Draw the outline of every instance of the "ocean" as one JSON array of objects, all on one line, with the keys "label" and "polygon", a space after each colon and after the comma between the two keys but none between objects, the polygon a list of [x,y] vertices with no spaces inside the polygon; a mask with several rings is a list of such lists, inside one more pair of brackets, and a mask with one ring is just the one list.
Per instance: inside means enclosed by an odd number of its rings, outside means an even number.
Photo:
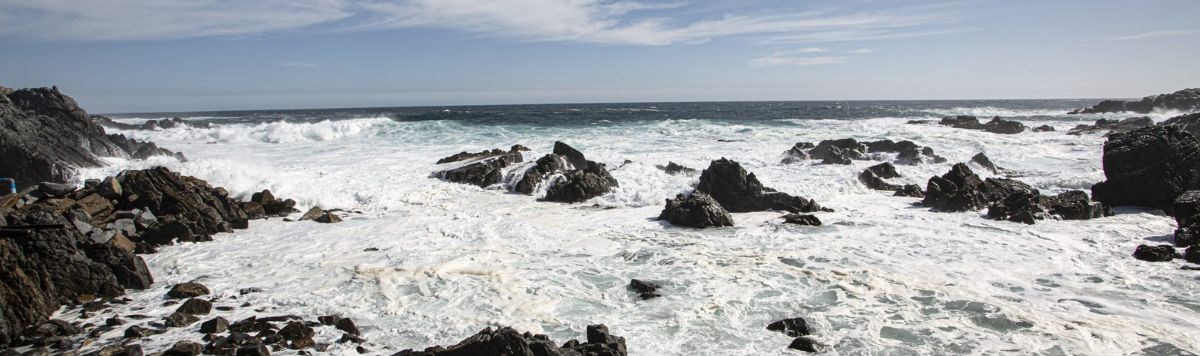
[{"label": "ocean", "polygon": [[[1101,163],[1102,134],[1068,135],[1066,129],[1102,118],[1123,118],[1135,115],[1065,115],[1068,110],[1093,105],[1097,100],[986,100],[978,101],[883,101],[579,104],[120,114],[111,117],[129,123],[172,117],[213,124],[210,128],[183,127],[161,130],[111,130],[186,154],[188,163],[161,156],[144,161],[108,159],[109,167],[80,170],[79,181],[157,165],[204,179],[243,198],[265,187],[301,206],[344,209],[342,224],[254,220],[249,229],[215,236],[215,242],[175,244],[145,257],[156,279],[155,288],[130,293],[121,313],[162,317],[175,310],[162,304],[163,287],[192,280],[207,284],[221,305],[248,305],[222,315],[231,321],[255,315],[320,315],[336,313],[355,319],[375,352],[453,344],[488,326],[511,326],[562,341],[583,336],[584,326],[601,322],[626,340],[631,355],[786,355],[790,337],[764,329],[770,321],[803,316],[831,355],[932,355],[945,354],[1096,355],[1188,353],[1200,351],[1200,286],[1196,272],[1130,258],[1136,245],[1169,242],[1176,224],[1159,211],[1117,207],[1115,216],[1085,221],[1041,221],[1033,225],[985,219],[983,212],[941,213],[917,205],[918,200],[867,189],[856,179],[859,172],[879,161],[857,161],[847,166],[808,162],[781,164],[782,153],[798,142],[841,138],[911,140],[949,159],[945,164],[897,165],[903,183],[920,184],[983,151],[1010,175],[1046,193],[1083,190],[1104,179]],[[556,140],[566,142],[609,168],[621,187],[580,204],[541,202],[535,197],[433,179],[437,159],[459,152],[525,145],[527,162],[548,153]],[[734,213],[735,227],[698,230],[672,226],[657,219],[666,199],[691,190],[699,175],[668,175],[654,166],[674,162],[700,170],[721,157],[737,160],[769,187],[813,199],[835,211],[816,214],[825,224],[819,227],[782,225],[779,212]],[[1052,125],[1057,131],[1005,135],[908,122],[950,115],[1002,116],[1031,126]],[[642,301],[626,286],[634,278],[660,283],[663,297]],[[154,351],[195,333],[187,329],[173,329],[145,346]],[[356,354],[352,345],[334,344],[333,353]],[[263,291],[242,295],[238,289],[253,287]],[[1151,114],[1159,122],[1173,113]],[[973,165],[982,177],[993,174]]]}]

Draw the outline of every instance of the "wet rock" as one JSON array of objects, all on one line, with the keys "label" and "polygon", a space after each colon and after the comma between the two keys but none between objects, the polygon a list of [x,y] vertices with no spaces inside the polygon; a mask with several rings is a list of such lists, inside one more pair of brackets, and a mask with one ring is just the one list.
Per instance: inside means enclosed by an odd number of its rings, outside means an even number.
[{"label": "wet rock", "polygon": [[1078,125],[1068,131],[1067,134],[1072,135],[1079,135],[1097,133],[1103,133],[1106,135],[1110,135],[1114,133],[1123,133],[1154,125],[1153,119],[1146,117],[1134,117],[1120,120],[1099,119],[1092,125]]},{"label": "wet rock", "polygon": [[1095,199],[1109,206],[1141,206],[1155,208],[1165,208],[1174,202],[1175,198],[1187,190],[1200,188],[1200,142],[1190,134],[1174,126],[1155,126],[1121,134],[1110,135],[1104,146],[1103,165],[1106,180],[1093,186],[1092,192]]},{"label": "wet rock", "polygon": [[1200,264],[1200,246],[1191,246],[1186,249],[1182,257],[1186,260],[1184,261],[1195,264]]},{"label": "wet rock", "polygon": [[274,328],[267,321],[261,321],[256,317],[252,316],[248,318],[243,319],[229,325],[229,330],[240,333],[260,332]]},{"label": "wet rock", "polygon": [[795,337],[808,335],[812,334],[807,323],[803,318],[789,318],[776,321],[769,324],[768,323],[767,330],[781,332],[788,336]]},{"label": "wet rock", "polygon": [[191,282],[187,282],[185,283],[180,283],[173,286],[167,293],[167,297],[173,299],[181,299],[199,297],[197,296],[206,295],[210,293],[209,289],[205,286],[199,283]]},{"label": "wet rock", "polygon": [[238,347],[236,352],[236,356],[269,356],[270,352],[266,346],[260,343],[259,344],[255,344]]},{"label": "wet rock", "polygon": [[975,130],[980,130],[993,133],[1004,134],[1015,134],[1023,132],[1026,128],[1024,124],[1015,121],[1005,120],[997,116],[986,123],[981,123],[975,116],[957,116],[944,118],[938,123],[944,126],[950,126],[955,128]]},{"label": "wet rock", "polygon": [[446,157],[438,160],[436,164],[441,164],[457,162],[469,160],[476,160],[488,158],[497,157],[530,150],[520,145],[514,145],[507,151],[495,149],[473,153],[467,152],[463,152]]},{"label": "wet rock", "polygon": [[72,185],[49,182],[43,182],[38,184],[38,190],[49,197],[64,197],[78,189]]},{"label": "wet rock", "polygon": [[1173,117],[1160,123],[1161,126],[1172,126],[1180,128],[1180,129],[1189,133],[1195,137],[1200,137],[1200,112]]},{"label": "wet rock", "polygon": [[884,163],[867,168],[859,174],[858,178],[865,186],[871,189],[893,191],[900,189],[900,185],[891,184],[884,180],[884,178],[896,178],[900,176],[891,163]]},{"label": "wet rock", "polygon": [[532,167],[530,167],[522,173],[522,177],[512,190],[525,194],[533,194],[538,184],[544,181],[549,175],[566,170],[567,164],[566,160],[562,157],[554,154],[550,154],[542,157],[537,160]]},{"label": "wet rock", "polygon": [[203,350],[203,345],[195,342],[187,341],[178,341],[169,349],[163,353],[163,356],[189,356],[200,355]]},{"label": "wet rock", "polygon": [[1002,169],[998,167],[983,153],[978,153],[971,158],[970,162],[975,164],[985,169],[994,174],[998,174]]},{"label": "wet rock", "polygon": [[102,348],[97,352],[95,356],[143,356],[143,350],[140,345],[110,345]]},{"label": "wet rock", "polygon": [[639,295],[638,296],[641,300],[646,300],[662,296],[656,291],[659,289],[659,285],[654,283],[636,279],[632,279],[629,284],[629,288]]},{"label": "wet rock", "polygon": [[549,201],[569,203],[578,203],[602,195],[619,186],[618,182],[607,170],[603,164],[585,160],[583,167],[567,172],[547,190],[545,200]]},{"label": "wet rock", "polygon": [[497,329],[487,328],[455,345],[446,347],[437,346],[427,348],[423,351],[405,350],[395,354],[401,356],[441,356],[462,355],[497,356],[502,355],[523,356],[584,355],[607,356],[626,356],[627,352],[624,338],[610,335],[604,325],[592,325],[587,328],[587,342],[583,343],[573,340],[566,342],[560,347],[545,335],[523,334],[509,327]]},{"label": "wet rock", "polygon": [[895,161],[896,164],[913,165],[924,163],[941,163],[946,162],[946,159],[936,154],[932,148],[919,146],[915,142],[907,140],[898,141],[886,140],[878,140],[880,141],[867,142],[863,143],[867,146],[869,154],[886,153],[893,153],[897,154]]},{"label": "wet rock", "polygon": [[311,220],[320,223],[334,223],[341,222],[341,219],[334,213],[314,206],[298,219],[301,221]]},{"label": "wet rock", "polygon": [[811,200],[791,195],[763,186],[758,180],[753,173],[747,173],[738,162],[722,158],[711,162],[709,167],[702,172],[696,191],[707,193],[723,207],[730,212],[747,212],[773,210],[780,210],[794,213],[818,211],[823,209],[818,204]]},{"label": "wet rock", "polygon": [[692,175],[698,172],[696,169],[691,168],[680,165],[674,162],[668,162],[667,166],[657,165],[656,164],[656,168],[662,170],[668,174],[674,175],[681,174],[688,175]]},{"label": "wet rock", "polygon": [[1155,246],[1145,245],[1140,245],[1134,250],[1133,257],[1139,260],[1151,262],[1166,262],[1174,259],[1180,257],[1173,246],[1169,245],[1159,245]]},{"label": "wet rock", "polygon": [[196,241],[209,241],[212,234],[231,231],[235,228],[245,228],[249,216],[243,210],[241,202],[232,199],[224,189],[212,187],[205,181],[192,177],[181,175],[162,167],[136,171],[126,171],[119,176],[119,181],[126,194],[121,203],[122,208],[144,207],[158,215],[158,220],[172,220],[185,224],[193,234],[197,235]]},{"label": "wet rock", "polygon": [[203,238],[197,237],[189,225],[181,221],[175,220],[154,225],[142,233],[139,240],[153,246],[168,245],[178,242],[193,242],[203,240]]},{"label": "wet rock", "polygon": [[797,214],[791,213],[783,216],[784,222],[788,224],[800,225],[807,226],[821,226],[822,222],[815,216],[810,214]]},{"label": "wet rock", "polygon": [[1070,114],[1115,113],[1121,112],[1150,113],[1156,110],[1189,112],[1200,111],[1200,89],[1184,89],[1173,93],[1149,96],[1137,101],[1130,102],[1114,100],[1107,100],[1089,108],[1080,109],[1070,112]]},{"label": "wet rock", "polygon": [[813,339],[809,337],[797,337],[789,344],[788,348],[812,353],[816,353],[821,352],[823,348],[820,343]]},{"label": "wet rock", "polygon": [[186,313],[176,312],[170,315],[164,319],[164,324],[168,327],[185,327],[190,325],[199,321],[199,318],[194,315]]},{"label": "wet rock", "polygon": [[131,326],[124,331],[124,338],[140,338],[155,335],[162,333],[161,330],[150,329],[142,326],[135,325]]},{"label": "wet rock", "polygon": [[1200,205],[1200,190],[1190,190],[1183,193],[1175,199],[1172,208],[1169,213],[1174,216],[1178,227],[1174,234],[1174,241],[1176,246],[1185,247],[1200,244]]},{"label": "wet rock", "polygon": [[694,192],[690,195],[679,194],[675,199],[667,199],[666,204],[658,219],[666,220],[672,224],[678,226],[701,228],[725,226],[733,226],[733,220],[730,214],[710,196],[702,192]]},{"label": "wet rock", "polygon": [[452,182],[475,185],[481,187],[486,187],[500,182],[503,175],[502,170],[512,164],[523,162],[523,156],[517,149],[516,145],[512,150],[505,152],[497,150],[487,151],[473,154],[465,152],[441,159],[439,164],[455,164],[453,168],[434,172],[433,176],[442,179]]},{"label": "wet rock", "polygon": [[1032,129],[1033,132],[1052,132],[1056,131],[1056,128],[1052,126],[1048,125],[1041,125],[1043,126],[1039,126]]},{"label": "wet rock", "polygon": [[912,197],[923,198],[925,194],[919,185],[913,184],[907,184],[896,190],[893,196]]},{"label": "wet rock", "polygon": [[199,330],[201,333],[210,334],[218,334],[223,333],[228,330],[230,325],[228,320],[222,317],[216,317],[202,323]]},{"label": "wet rock", "polygon": [[955,212],[977,210],[988,206],[996,202],[1002,201],[1014,192],[1029,192],[1033,190],[1030,186],[1015,180],[999,178],[989,178],[984,181],[963,163],[958,163],[952,167],[949,172],[939,177],[935,176],[929,180],[922,204],[935,210]]},{"label": "wet rock", "polygon": [[310,327],[304,325],[302,322],[292,321],[286,324],[283,328],[279,330],[277,334],[281,336],[288,341],[293,341],[303,339],[310,339],[315,335],[315,331]]},{"label": "wet rock", "polygon": [[360,335],[361,333],[359,329],[352,319],[348,318],[341,318],[334,323],[335,328],[349,334],[356,335]]},{"label": "wet rock", "polygon": [[210,313],[212,309],[212,303],[207,300],[195,298],[191,298],[184,302],[175,312],[197,315],[205,315]]},{"label": "wet rock", "polygon": [[120,182],[113,177],[107,177],[102,179],[100,184],[96,188],[96,192],[103,197],[107,199],[120,199],[123,195],[123,190]]},{"label": "wet rock", "polygon": [[284,216],[299,211],[294,208],[296,202],[291,199],[280,200],[276,198],[270,190],[265,190],[253,194],[249,203],[253,203],[259,206],[263,210],[263,214],[270,216]]}]

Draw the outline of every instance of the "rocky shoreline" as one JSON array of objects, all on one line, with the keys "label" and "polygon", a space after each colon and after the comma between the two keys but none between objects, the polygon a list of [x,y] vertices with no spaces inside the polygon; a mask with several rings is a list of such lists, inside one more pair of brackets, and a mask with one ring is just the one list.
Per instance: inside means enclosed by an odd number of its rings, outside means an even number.
[{"label": "rocky shoreline", "polygon": [[[113,314],[111,306],[128,302],[124,291],[150,288],[154,280],[140,254],[155,253],[158,247],[175,243],[211,241],[216,234],[247,228],[253,219],[294,217],[326,224],[342,221],[337,212],[314,207],[300,215],[294,200],[277,198],[266,189],[243,201],[201,179],[182,175],[162,167],[130,171],[77,186],[67,184],[75,168],[102,166],[101,157],[140,159],[162,155],[185,161],[184,155],[118,135],[105,134],[104,127],[132,130],[151,130],[194,125],[179,119],[166,119],[135,126],[88,114],[55,88],[0,90],[0,124],[13,129],[0,132],[0,154],[18,159],[0,174],[13,177],[24,190],[0,198],[0,331],[2,354],[60,354],[136,355],[151,351],[167,355],[227,354],[261,355],[284,350],[323,352],[332,344],[353,344],[359,353],[377,353],[352,320],[338,316],[263,315],[231,321],[221,314],[241,307],[234,299],[215,298],[206,286],[193,282],[174,285],[162,298],[177,310],[164,318]],[[1162,209],[1177,220],[1173,244],[1135,246],[1131,256],[1143,261],[1162,262],[1180,258],[1200,265],[1200,139],[1200,114],[1187,114],[1156,124],[1148,118],[1105,120],[1071,129],[1067,134],[1106,134],[1102,160],[1106,179],[1091,188],[1047,195],[1008,174],[981,153],[920,185],[894,183],[902,177],[894,165],[943,164],[947,159],[912,141],[838,139],[798,143],[784,152],[780,164],[814,163],[844,165],[859,161],[878,161],[855,177],[866,188],[918,200],[915,204],[933,211],[952,213],[973,212],[990,219],[1031,224],[1050,219],[1083,220],[1113,216],[1112,207],[1133,206]],[[461,153],[439,159],[430,177],[450,182],[538,197],[542,201],[569,204],[581,203],[609,193],[621,186],[605,164],[589,160],[580,150],[556,140],[552,152],[534,160],[525,146]],[[700,171],[671,162],[658,168],[669,174],[699,176],[691,192],[666,199],[658,218],[667,226],[704,229],[735,226],[735,213],[774,211],[784,223],[802,229],[823,225],[819,214],[833,211],[811,199],[769,188],[738,162],[721,157]],[[627,355],[626,341],[599,324],[586,327],[586,342],[572,340],[562,343],[507,327],[487,328],[457,344],[399,351],[399,355]],[[937,125],[1004,135],[1054,131],[1053,127],[1026,128],[1022,123],[997,117],[983,123],[971,115],[943,118]],[[765,327],[793,338],[788,348],[810,352],[827,350],[802,318],[788,318]],[[1120,105],[1121,111],[1140,111],[1144,106],[1186,111],[1194,93],[1188,90]],[[182,340],[165,350],[143,350],[139,342],[173,329],[195,330],[195,340]],[[663,296],[656,283],[634,278],[628,286],[641,301]],[[79,318],[104,316],[104,325],[47,319],[62,306]],[[341,337],[320,339],[315,330],[335,330]],[[1090,110],[1110,110],[1119,106],[1105,102]],[[971,165],[998,176],[983,178]],[[257,292],[248,287],[240,295]]]}]

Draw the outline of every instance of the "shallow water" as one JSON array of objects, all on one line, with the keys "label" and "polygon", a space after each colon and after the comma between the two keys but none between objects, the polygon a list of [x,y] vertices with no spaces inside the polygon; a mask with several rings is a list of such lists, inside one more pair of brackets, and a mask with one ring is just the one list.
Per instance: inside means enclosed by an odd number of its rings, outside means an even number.
[{"label": "shallow water", "polygon": [[[736,103],[581,105],[337,111],[200,114],[216,128],[121,132],[186,154],[192,161],[181,163],[164,157],[141,162],[113,160],[110,167],[81,171],[80,179],[109,175],[124,169],[163,165],[245,196],[264,187],[307,206],[356,210],[340,224],[256,220],[249,229],[216,236],[213,242],[174,245],[146,257],[156,279],[155,288],[130,294],[134,301],[120,312],[164,316],[175,308],[161,306],[164,287],[197,279],[221,297],[216,305],[253,305],[218,314],[234,320],[253,315],[340,313],[357,321],[375,351],[452,344],[492,324],[549,334],[558,341],[582,337],[586,324],[605,323],[638,355],[704,354],[730,355],[783,353],[791,338],[764,329],[766,324],[785,317],[805,317],[832,354],[1158,354],[1200,351],[1200,290],[1197,272],[1179,270],[1180,263],[1145,263],[1128,257],[1137,244],[1163,242],[1174,229],[1174,221],[1158,212],[1118,208],[1118,216],[1090,221],[1044,221],[1032,226],[984,219],[980,213],[934,213],[914,205],[917,200],[869,190],[856,181],[857,173],[877,162],[857,161],[851,166],[779,163],[782,153],[797,142],[839,138],[912,140],[950,159],[949,163],[897,167],[905,182],[918,184],[981,151],[1046,194],[1083,188],[1102,180],[1100,135],[1066,136],[1067,128],[1105,116],[1063,116],[1063,112],[1086,103],[1067,101],[966,102]],[[539,202],[533,197],[430,179],[436,159],[455,153],[524,144],[531,159],[549,152],[555,140],[562,140],[609,167],[622,186],[609,194],[575,205]],[[671,161],[699,169],[721,156],[739,161],[769,187],[815,199],[836,212],[818,214],[824,227],[781,226],[778,212],[734,214],[735,228],[699,230],[676,228],[655,220],[665,199],[690,190],[697,176],[670,176],[653,167]],[[1053,125],[1059,132],[1002,135],[905,122],[957,114],[1012,116],[1030,126]],[[631,277],[662,283],[664,297],[640,302],[626,286]],[[197,339],[195,331],[179,329],[147,346],[150,352],[169,346],[175,337]],[[259,287],[263,292],[240,296],[238,288]],[[333,351],[356,355],[352,348],[335,344]],[[126,115],[130,122],[160,116]]]}]

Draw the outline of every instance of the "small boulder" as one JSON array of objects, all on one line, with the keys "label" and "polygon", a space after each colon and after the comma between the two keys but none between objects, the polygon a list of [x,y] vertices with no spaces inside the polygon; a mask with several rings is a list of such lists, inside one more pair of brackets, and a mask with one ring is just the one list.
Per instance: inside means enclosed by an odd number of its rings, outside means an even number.
[{"label": "small boulder", "polygon": [[164,319],[164,324],[168,327],[183,327],[188,326],[199,321],[199,318],[194,315],[186,313],[174,312]]},{"label": "small boulder", "polygon": [[907,184],[896,190],[893,196],[923,198],[925,194],[919,185],[913,184]]},{"label": "small boulder", "polygon": [[725,226],[733,226],[733,220],[730,214],[710,196],[702,192],[694,192],[690,195],[678,194],[675,199],[667,199],[666,204],[658,219],[666,220],[672,224],[678,226],[701,228]]},{"label": "small boulder", "polygon": [[339,318],[334,324],[335,328],[349,334],[356,335],[362,334],[360,330],[351,318]]},{"label": "small boulder", "polygon": [[632,279],[628,287],[638,294],[640,299],[645,300],[660,297],[661,295],[656,291],[659,289],[659,285],[654,283],[636,279]]},{"label": "small boulder", "polygon": [[201,324],[199,331],[206,334],[218,334],[223,333],[228,330],[230,325],[228,320],[222,317],[216,317]]},{"label": "small boulder", "polygon": [[668,162],[667,166],[657,165],[656,167],[661,170],[662,170],[668,174],[673,175],[681,174],[686,175],[692,175],[698,172],[696,169],[691,168],[680,165],[674,162]]},{"label": "small boulder", "polygon": [[798,214],[790,213],[783,216],[784,222],[788,224],[800,225],[807,226],[821,226],[822,222],[814,215],[808,214]]},{"label": "small boulder", "polygon": [[806,321],[802,318],[789,318],[776,321],[769,324],[768,323],[767,330],[781,332],[788,336],[795,337],[808,335],[812,334]]},{"label": "small boulder", "polygon": [[202,284],[191,282],[175,284],[167,294],[167,298],[175,299],[194,298],[202,295],[206,295],[210,293],[209,289]]},{"label": "small boulder", "polygon": [[1145,245],[1140,245],[1134,250],[1133,257],[1139,260],[1151,262],[1166,262],[1174,259],[1180,257],[1173,246],[1169,245],[1159,245],[1155,246]]},{"label": "small boulder", "polygon": [[212,303],[207,300],[196,298],[191,298],[181,304],[179,308],[177,308],[176,312],[196,315],[205,315],[210,313],[212,309]]}]

